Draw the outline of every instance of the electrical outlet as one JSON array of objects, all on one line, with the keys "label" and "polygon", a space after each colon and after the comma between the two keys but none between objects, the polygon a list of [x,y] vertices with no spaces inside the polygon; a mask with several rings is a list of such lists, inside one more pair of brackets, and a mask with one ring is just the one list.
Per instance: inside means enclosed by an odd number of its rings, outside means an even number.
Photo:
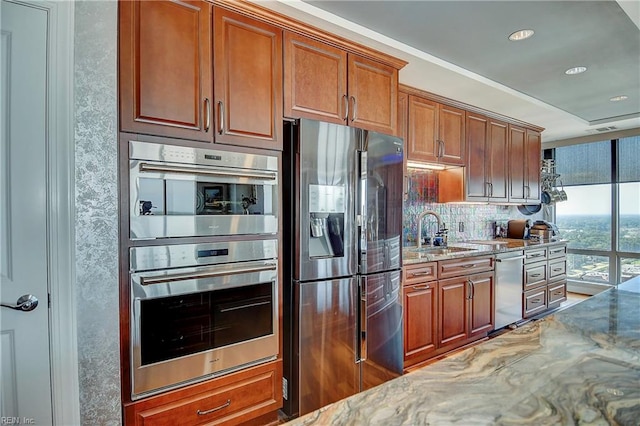
[{"label": "electrical outlet", "polygon": [[288,400],[288,382],[286,378],[284,376],[282,379],[282,386],[283,398],[286,400]]},{"label": "electrical outlet", "polygon": [[460,232],[464,232],[464,227],[465,229],[464,222],[463,223],[462,221],[458,223],[458,231]]}]

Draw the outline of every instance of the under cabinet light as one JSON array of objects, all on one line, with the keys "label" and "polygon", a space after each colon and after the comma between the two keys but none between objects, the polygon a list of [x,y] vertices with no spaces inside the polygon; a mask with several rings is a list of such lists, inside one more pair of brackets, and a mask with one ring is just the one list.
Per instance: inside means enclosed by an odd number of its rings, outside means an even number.
[{"label": "under cabinet light", "polygon": [[407,164],[407,168],[423,169],[436,170],[445,170],[447,166],[439,164],[423,163],[414,162],[408,161]]},{"label": "under cabinet light", "polygon": [[609,99],[612,102],[616,102],[626,100],[628,99],[628,96],[624,95],[618,95],[620,96],[615,96]]}]

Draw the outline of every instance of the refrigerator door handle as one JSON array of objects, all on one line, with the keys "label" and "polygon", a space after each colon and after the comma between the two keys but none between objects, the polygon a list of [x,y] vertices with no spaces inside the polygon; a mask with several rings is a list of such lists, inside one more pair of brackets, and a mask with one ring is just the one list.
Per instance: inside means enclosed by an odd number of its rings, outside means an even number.
[{"label": "refrigerator door handle", "polygon": [[360,277],[360,308],[359,329],[358,327],[359,334],[358,338],[359,340],[358,344],[359,348],[359,357],[358,362],[366,361],[367,357],[367,352],[368,348],[367,341],[367,277]]},{"label": "refrigerator door handle", "polygon": [[358,218],[358,246],[359,272],[366,273],[367,269],[366,261],[367,257],[367,234],[368,230],[367,191],[367,152],[361,151],[357,157],[359,162],[358,167],[359,172],[358,195],[359,198],[358,203],[359,207]]}]

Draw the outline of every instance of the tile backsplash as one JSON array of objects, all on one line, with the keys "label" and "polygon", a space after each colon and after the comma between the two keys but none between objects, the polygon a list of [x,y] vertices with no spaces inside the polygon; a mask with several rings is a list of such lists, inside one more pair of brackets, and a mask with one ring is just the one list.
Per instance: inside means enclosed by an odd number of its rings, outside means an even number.
[{"label": "tile backsplash", "polygon": [[[542,212],[532,215],[523,215],[515,205],[474,204],[454,203],[437,203],[437,186],[434,181],[437,177],[437,172],[423,172],[411,174],[409,182],[409,190],[404,203],[403,226],[403,245],[408,246],[415,245],[417,236],[417,218],[420,213],[426,210],[431,210],[440,215],[448,230],[448,242],[463,242],[469,240],[484,240],[493,238],[495,222],[504,223],[511,219],[523,219],[540,220],[543,216]],[[437,229],[437,222],[435,217],[428,215],[423,218],[423,230],[432,235]]]}]

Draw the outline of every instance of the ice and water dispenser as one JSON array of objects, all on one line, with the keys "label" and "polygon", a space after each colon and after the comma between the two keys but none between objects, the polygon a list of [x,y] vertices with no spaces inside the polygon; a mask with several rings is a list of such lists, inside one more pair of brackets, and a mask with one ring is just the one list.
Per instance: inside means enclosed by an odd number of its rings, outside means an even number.
[{"label": "ice and water dispenser", "polygon": [[344,253],[344,230],[346,207],[346,190],[344,186],[334,185],[323,185],[311,184],[309,187],[309,231],[310,235],[309,242],[309,254],[311,258],[343,257]]}]

